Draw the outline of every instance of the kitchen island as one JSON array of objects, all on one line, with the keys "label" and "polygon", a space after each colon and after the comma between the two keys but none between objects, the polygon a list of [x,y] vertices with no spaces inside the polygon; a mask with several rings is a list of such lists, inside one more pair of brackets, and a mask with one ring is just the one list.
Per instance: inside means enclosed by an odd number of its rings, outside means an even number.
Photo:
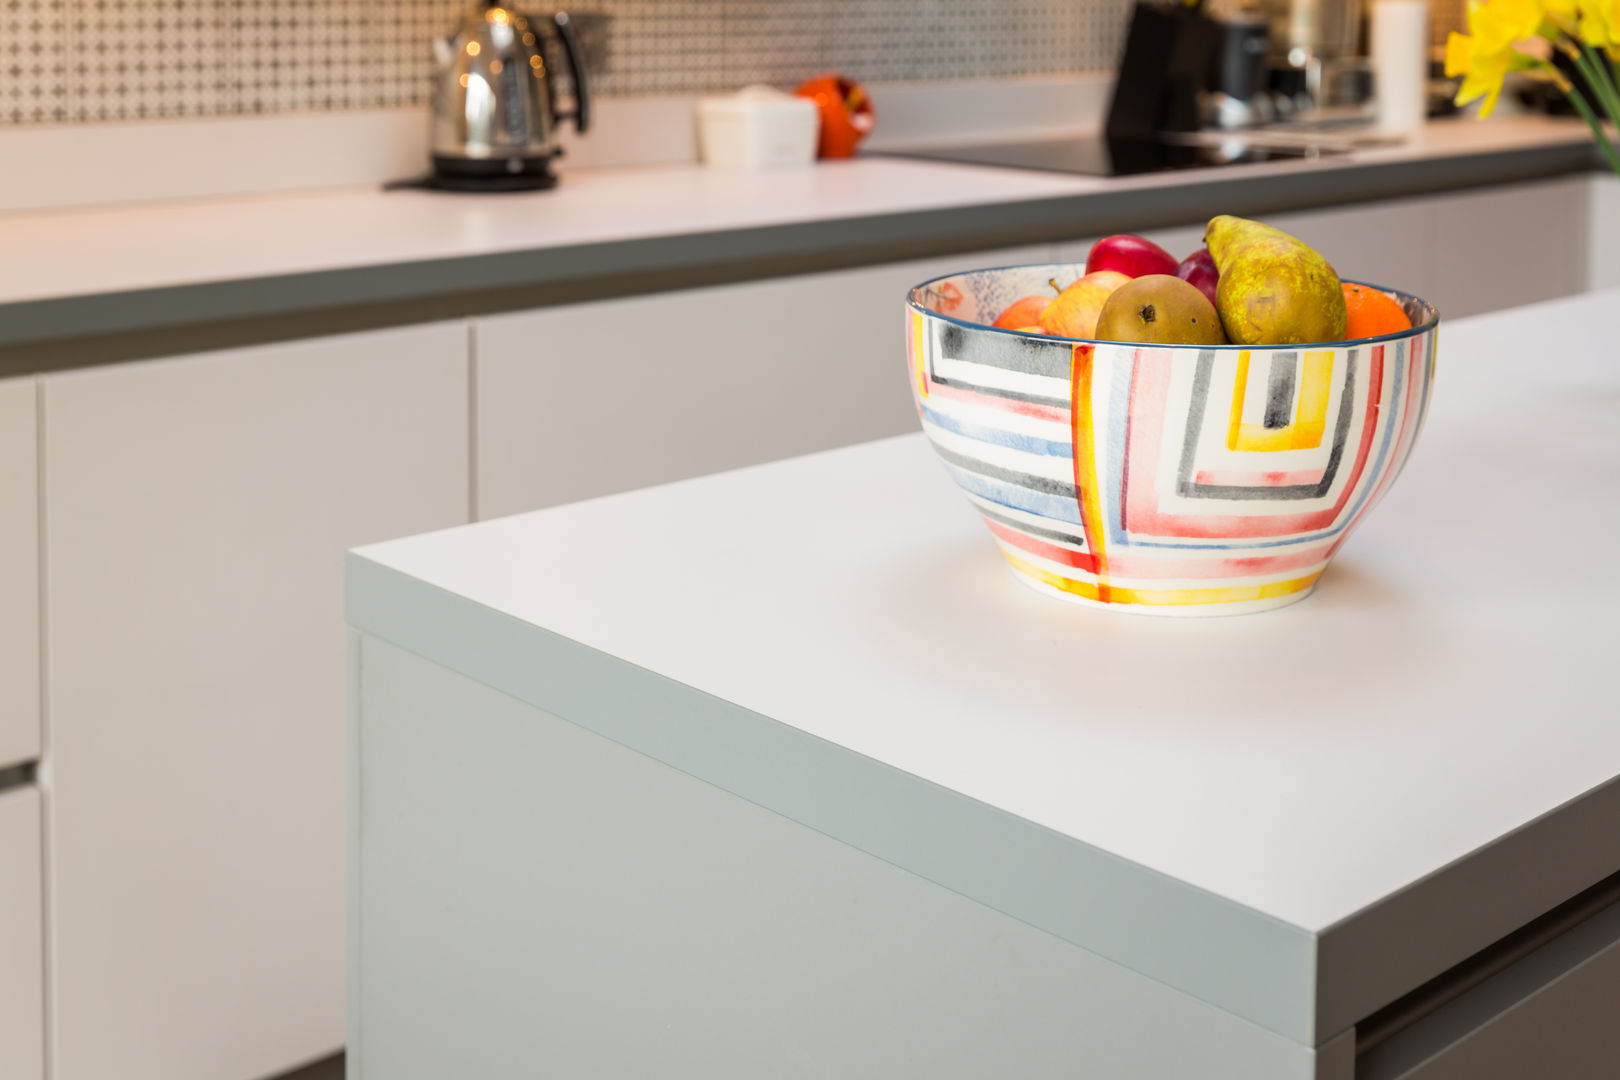
[{"label": "kitchen island", "polygon": [[1302,604],[1265,614],[1183,624],[1069,607],[1023,589],[1000,564],[991,538],[917,434],[373,546],[350,554],[350,1058],[358,1077],[480,1076],[1074,1076],[1264,1080],[1610,1078],[1620,1066],[1612,1006],[1620,987],[1620,733],[1609,674],[1620,596],[1609,549],[1620,520],[1620,371],[1612,361],[1612,292],[1443,325],[1432,415],[1408,470]]},{"label": "kitchen island", "polygon": [[[0,214],[0,368],[0,598],[0,636],[14,676],[0,681],[0,785],[36,792],[50,859],[39,893],[49,927],[50,1061],[60,1078],[270,1075],[343,1046],[343,552],[358,545],[913,431],[915,416],[898,364],[900,296],[915,283],[971,266],[1080,260],[1100,232],[1142,229],[1180,255],[1200,243],[1199,213],[1248,207],[1321,248],[1344,274],[1411,289],[1453,315],[1582,292],[1605,278],[1587,267],[1600,190],[1620,214],[1620,187],[1592,175],[1589,139],[1580,124],[1523,117],[1433,124],[1414,143],[1336,159],[1114,181],[877,158],[768,176],[723,175],[690,164],[572,169],[553,193],[465,198],[371,186]],[[150,994],[152,970],[165,971],[168,995]],[[30,854],[0,851],[0,864],[27,864]],[[33,979],[33,1010],[45,1010],[44,984]]]}]

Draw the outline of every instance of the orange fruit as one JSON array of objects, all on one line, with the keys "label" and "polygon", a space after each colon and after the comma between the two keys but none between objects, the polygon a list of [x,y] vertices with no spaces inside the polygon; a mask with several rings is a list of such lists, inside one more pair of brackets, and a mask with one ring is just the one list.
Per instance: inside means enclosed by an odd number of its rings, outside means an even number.
[{"label": "orange fruit", "polygon": [[1346,341],[1383,336],[1411,329],[1412,323],[1399,303],[1387,294],[1375,289],[1345,282],[1342,287],[1347,310]]},{"label": "orange fruit", "polygon": [[1042,312],[1053,302],[1054,297],[1048,296],[1033,295],[1021,298],[1005,309],[992,325],[999,328],[1018,329],[1038,323]]}]

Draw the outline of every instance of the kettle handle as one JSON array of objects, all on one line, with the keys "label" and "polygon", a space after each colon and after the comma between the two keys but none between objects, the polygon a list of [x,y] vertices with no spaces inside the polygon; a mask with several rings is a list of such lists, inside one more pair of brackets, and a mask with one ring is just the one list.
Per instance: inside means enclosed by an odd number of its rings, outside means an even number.
[{"label": "kettle handle", "polygon": [[558,12],[552,17],[563,45],[568,62],[573,85],[575,102],[572,112],[559,114],[559,119],[572,119],[578,132],[583,133],[588,130],[590,113],[586,68],[583,59],[583,51],[569,16],[566,12]]}]

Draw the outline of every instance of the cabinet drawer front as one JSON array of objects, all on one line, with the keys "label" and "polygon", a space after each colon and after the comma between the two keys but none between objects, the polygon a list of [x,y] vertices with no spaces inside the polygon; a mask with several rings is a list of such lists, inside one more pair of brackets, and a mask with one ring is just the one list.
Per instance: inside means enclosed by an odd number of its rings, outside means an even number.
[{"label": "cabinet drawer front", "polygon": [[1394,1036],[1358,1061],[1357,1080],[1519,1080],[1539,1076],[1561,1080],[1613,1080],[1620,1072],[1620,930],[1620,904],[1612,905]]},{"label": "cabinet drawer front", "polygon": [[1588,246],[1588,288],[1594,291],[1603,289],[1620,288],[1620,248],[1611,242],[1601,242],[1594,238],[1620,236],[1620,178],[1594,173],[1589,179],[1590,187],[1588,236],[1592,238]]},{"label": "cabinet drawer front", "polygon": [[459,322],[310,340],[56,374],[43,381],[51,775],[50,779],[53,1080],[206,1080],[273,1076],[340,1048],[343,1028],[343,551],[350,546],[462,523],[467,517],[467,328]]},{"label": "cabinet drawer front", "polygon": [[36,444],[36,385],[33,379],[0,380],[0,769],[38,757],[40,731],[38,707],[39,675]]},{"label": "cabinet drawer front", "polygon": [[43,1076],[43,1000],[40,808],[38,791],[30,786],[0,793],[0,1049],[0,1073],[10,1080],[40,1080]]},{"label": "cabinet drawer front", "polygon": [[1584,175],[1538,183],[1512,185],[1424,200],[1433,208],[1434,289],[1429,297],[1446,319],[1483,314],[1580,293],[1587,285],[1587,238],[1589,234],[1590,182]]},{"label": "cabinet drawer front", "polygon": [[904,301],[908,288],[934,277],[971,267],[1051,260],[1051,246],[1034,246],[558,307],[483,319],[476,327],[477,493],[480,520],[914,431],[918,426],[905,369]]}]

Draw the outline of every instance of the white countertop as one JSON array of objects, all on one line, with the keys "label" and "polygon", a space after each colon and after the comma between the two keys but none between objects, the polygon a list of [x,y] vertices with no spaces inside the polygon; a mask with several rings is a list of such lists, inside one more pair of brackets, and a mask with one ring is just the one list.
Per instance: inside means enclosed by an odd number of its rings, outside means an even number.
[{"label": "white countertop", "polygon": [[1579,122],[1520,116],[1480,123],[1465,119],[1435,123],[1403,146],[1355,151],[1349,157],[1109,179],[875,158],[825,164],[806,170],[763,174],[728,174],[693,165],[572,171],[558,190],[533,194],[478,196],[360,188],[1,215],[0,305],[360,267],[722,232],[768,226],[1190,185],[1252,177],[1296,176],[1374,165],[1584,143],[1591,137]]},{"label": "white countertop", "polygon": [[[1332,564],[1312,598],[1276,612],[1214,620],[1163,620],[1067,606],[1016,583],[976,515],[918,434],[374,546],[351,557],[351,623],[449,665],[476,677],[511,673],[510,694],[558,638],[669,680],[970,800],[970,804],[1030,825],[1103,854],[1075,867],[1074,892],[1057,887],[1051,851],[1029,863],[1030,921],[1305,1042],[1337,1032],[1620,867],[1620,714],[1610,677],[1620,633],[1620,575],[1613,574],[1613,539],[1620,527],[1620,383],[1610,316],[1620,292],[1570,299],[1442,326],[1432,416],[1405,474]],[[749,753],[731,736],[655,727],[644,751],[703,776],[675,759],[708,738],[715,782],[727,787]],[[872,804],[886,809],[823,831],[924,827],[949,815],[902,786]],[[868,783],[828,777],[781,812],[795,813]],[[769,806],[807,744],[780,754],[782,772],[748,797]],[[995,880],[959,889],[1012,911]],[[906,854],[927,877],[942,838]],[[1182,910],[1157,881],[1192,888],[1198,907]],[[456,604],[427,617],[416,589]],[[1119,865],[1140,868],[1128,886],[1111,885]],[[1042,891],[1087,909],[1065,916]]]},{"label": "white countertop", "polygon": [[1315,597],[1273,614],[1185,622],[1103,613],[1055,602],[1019,585],[920,434],[381,545],[360,552],[377,562],[1312,931],[1320,931],[1620,773],[1620,715],[1610,674],[1620,640],[1620,576],[1613,572],[1613,541],[1620,527],[1620,366],[1614,363],[1611,292],[1443,326],[1433,414],[1407,472],[1327,572]]},{"label": "white countertop", "polygon": [[776,173],[726,173],[691,165],[577,171],[551,192],[483,195],[364,188],[0,217],[0,246],[40,252],[39,259],[0,261],[0,303],[33,299],[381,264],[721,231],[767,225],[1071,194],[1077,182],[1055,175],[872,158]]}]

